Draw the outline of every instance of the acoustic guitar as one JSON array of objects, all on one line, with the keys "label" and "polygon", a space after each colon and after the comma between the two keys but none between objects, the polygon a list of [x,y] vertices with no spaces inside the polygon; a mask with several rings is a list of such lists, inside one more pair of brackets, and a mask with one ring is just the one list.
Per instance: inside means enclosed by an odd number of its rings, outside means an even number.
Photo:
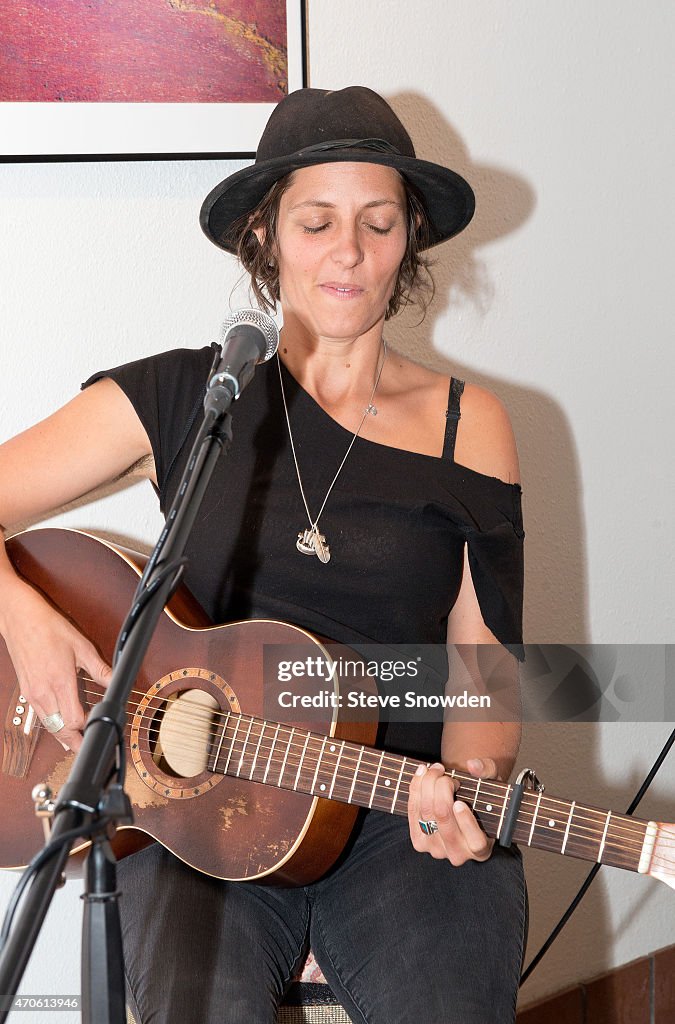
[{"label": "acoustic guitar", "polygon": [[[279,722],[266,719],[264,646],[285,643],[307,656],[331,660],[331,645],[295,626],[262,619],[212,627],[194,599],[183,588],[164,610],[137,680],[126,716],[127,790],[133,806],[135,824],[118,829],[113,845],[120,857],[156,840],[193,868],[219,878],[303,885],[321,876],[335,862],[348,839],[359,806],[405,816],[408,786],[420,761],[374,748],[377,720],[342,721],[337,705],[315,710],[310,731],[301,718]],[[144,557],[75,530],[43,529],[20,534],[8,543],[9,554],[18,571],[95,643],[105,659],[111,659],[116,637],[142,571]],[[520,844],[648,874],[675,888],[675,825],[637,819],[557,797],[540,790],[524,790],[515,821],[512,838]],[[0,811],[4,825],[0,842],[0,866],[24,866],[43,844],[43,828],[34,814],[31,793],[37,783],[47,783],[55,793],[66,781],[74,754],[65,752],[46,732],[21,692],[5,645],[0,641],[0,709],[4,720],[0,793]],[[470,805],[487,834],[498,839],[508,817],[514,786],[452,771],[459,783],[458,796]],[[316,679],[305,677],[287,685],[300,698],[316,693]],[[88,706],[98,702],[102,691],[80,675],[81,697]],[[84,843],[73,850],[75,860],[87,850]]]}]

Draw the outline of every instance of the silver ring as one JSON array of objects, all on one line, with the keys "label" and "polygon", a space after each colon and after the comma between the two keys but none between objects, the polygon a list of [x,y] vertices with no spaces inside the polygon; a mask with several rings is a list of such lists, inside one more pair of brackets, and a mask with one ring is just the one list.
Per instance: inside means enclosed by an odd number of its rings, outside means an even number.
[{"label": "silver ring", "polygon": [[424,834],[428,836],[432,835],[438,831],[438,825],[436,821],[432,819],[433,820],[418,820],[419,827]]},{"label": "silver ring", "polygon": [[52,714],[45,716],[43,720],[44,727],[51,733],[57,733],[62,730],[65,726],[61,713],[58,710]]}]

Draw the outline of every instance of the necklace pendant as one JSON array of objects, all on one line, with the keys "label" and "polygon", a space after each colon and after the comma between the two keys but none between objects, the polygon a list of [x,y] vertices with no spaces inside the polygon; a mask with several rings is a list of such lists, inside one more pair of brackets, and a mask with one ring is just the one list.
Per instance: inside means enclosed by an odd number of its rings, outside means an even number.
[{"label": "necklace pendant", "polygon": [[313,537],[314,551],[321,562],[325,564],[330,560],[330,550],[327,544],[325,535],[320,534],[316,525],[313,529]]},{"label": "necklace pendant", "polygon": [[306,555],[314,555],[315,553],[313,539],[313,532],[310,528],[298,533],[296,545],[298,551]]},{"label": "necklace pendant", "polygon": [[323,564],[327,563],[330,559],[330,551],[324,535],[320,534],[316,526],[297,534],[296,549],[303,554],[308,555],[316,555]]},{"label": "necklace pendant", "polygon": [[378,412],[377,408],[372,402],[365,408],[365,414],[370,414],[368,415],[376,416]]}]

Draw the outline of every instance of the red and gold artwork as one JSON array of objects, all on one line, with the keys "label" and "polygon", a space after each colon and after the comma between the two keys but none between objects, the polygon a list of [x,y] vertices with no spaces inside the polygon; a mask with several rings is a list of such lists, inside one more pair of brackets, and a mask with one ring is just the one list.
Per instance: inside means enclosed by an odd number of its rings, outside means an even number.
[{"label": "red and gold artwork", "polygon": [[241,103],[276,103],[288,90],[286,0],[2,0],[0,7],[0,102]]}]

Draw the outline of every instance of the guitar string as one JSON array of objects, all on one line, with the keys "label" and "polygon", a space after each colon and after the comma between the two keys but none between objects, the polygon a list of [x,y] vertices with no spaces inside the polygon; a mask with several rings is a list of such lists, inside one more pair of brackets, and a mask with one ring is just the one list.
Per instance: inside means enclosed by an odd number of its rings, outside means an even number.
[{"label": "guitar string", "polygon": [[[576,813],[580,810],[588,811],[600,818],[606,818],[607,812],[593,808],[586,808],[581,805],[575,805],[574,821],[572,829],[573,837],[581,840],[593,838],[603,835],[605,831],[605,823],[601,827],[595,818],[589,818]],[[616,819],[620,819],[624,817],[613,813],[615,821],[611,825],[611,832],[609,831],[603,848],[617,846],[616,840],[622,840],[616,833],[621,830],[628,835],[633,834],[642,836],[640,840],[632,840],[634,846],[642,848],[644,843],[645,829],[630,829],[618,827]],[[535,807],[531,808],[534,816],[543,818],[550,809],[548,805],[552,803],[562,804],[568,811],[570,807],[570,802],[551,797],[544,797],[540,803],[538,812],[536,812],[536,798],[531,794],[525,793],[523,804],[529,796],[529,800],[535,799]],[[245,748],[251,739],[237,738],[236,733],[236,728],[233,724],[234,735],[232,739],[229,760],[243,760],[245,756]],[[277,754],[277,767],[282,767],[284,771],[300,768],[300,761],[296,762],[291,759],[293,754],[298,754],[300,749],[293,751],[290,741],[283,755]],[[495,791],[494,799],[504,798],[506,785],[490,780],[482,780],[481,789],[487,789],[492,781],[492,787]],[[381,752],[368,751],[367,755],[376,760],[379,771],[374,772],[372,776],[373,780],[381,773],[384,760],[381,756]],[[270,724],[261,719],[256,719],[251,716],[243,716],[244,719],[249,721],[251,725],[260,724],[264,726]],[[313,742],[317,742],[323,746],[323,738],[318,734],[310,734],[310,738]],[[227,718],[238,718],[238,714],[231,712],[225,713],[219,712],[220,717]],[[475,786],[477,781],[473,776],[464,776],[465,781]],[[292,727],[279,722],[280,728],[288,731],[290,740]],[[364,768],[359,767],[358,775],[368,777],[365,764]],[[235,755],[235,747],[237,743],[241,743],[242,747],[240,755]],[[154,730],[149,726],[141,727],[150,735]],[[261,741],[258,756],[266,750]],[[270,765],[274,765],[274,756],[266,758]],[[584,821],[594,822],[592,826],[585,826],[580,823]],[[154,696],[151,700],[165,701],[161,696]],[[347,759],[343,759],[343,767],[349,768]],[[455,776],[461,783],[461,773],[455,772]],[[523,815],[520,822],[524,825],[528,825]],[[197,748],[201,753],[204,749],[203,743]],[[589,836],[578,835],[581,832],[589,832]],[[360,784],[364,784],[366,780],[362,778],[358,780]],[[494,812],[494,816],[501,816],[501,811]],[[185,713],[181,716],[185,719],[191,717]],[[521,805],[521,811],[527,811],[528,808]],[[409,778],[413,776],[414,770],[410,769]],[[269,750],[275,751],[274,742]],[[189,737],[193,734],[188,732],[183,734]],[[556,829],[551,827],[551,834],[555,833]],[[205,709],[206,713],[210,715],[210,709]],[[334,744],[342,741],[333,739]],[[667,839],[664,844],[663,840],[660,845],[667,845]],[[624,843],[631,841],[623,838]],[[564,831],[561,825],[559,831]],[[298,744],[300,740],[292,742]],[[320,756],[317,764],[320,764]],[[214,736],[219,735],[216,731]],[[305,730],[298,730],[302,733]],[[349,751],[349,747],[344,748]],[[400,771],[396,771],[397,776]],[[228,728],[226,723],[225,730]],[[399,762],[394,761],[395,765]],[[150,752],[150,746],[147,751]]]},{"label": "guitar string", "polygon": [[[323,740],[323,734],[314,733],[310,730],[304,730],[298,727],[293,727],[285,723],[279,723],[242,713],[241,718],[254,724],[258,723],[266,727],[279,724],[280,728],[289,732],[293,729],[300,733],[309,732],[313,739],[315,736],[320,744]],[[235,719],[239,718],[239,713],[231,711],[224,712],[217,709],[207,709],[210,716],[214,718],[220,718],[225,720],[224,729],[227,730],[228,725]],[[575,820],[595,820],[591,818],[581,818],[578,812],[583,810],[589,812],[593,815],[601,815],[606,817],[607,812],[599,808],[588,807],[575,802]],[[503,795],[507,785],[496,780],[483,779],[481,783],[481,788],[492,785],[494,791],[492,795],[496,797]],[[542,802],[559,804],[568,811],[571,801],[546,795]],[[181,717],[187,724],[191,720],[203,724],[202,716],[192,715],[182,706],[181,711]],[[146,710],[161,710],[161,706],[155,709],[150,708],[150,704],[154,701],[161,703],[167,699],[158,694],[153,696],[147,701]],[[476,785],[476,777],[456,772],[455,777],[460,781],[464,781]],[[385,759],[389,756],[398,775],[397,766],[401,764],[395,755],[390,755],[385,752]],[[219,735],[219,726],[217,723],[209,737],[215,742]],[[244,743],[244,739],[235,735],[232,743]],[[148,695],[140,691],[132,691],[132,695],[142,696],[144,698]],[[370,755],[376,757],[379,763],[381,751],[376,751]],[[530,798],[536,800],[536,796],[525,792],[524,799]],[[636,834],[642,834],[640,829],[635,828],[627,830]],[[95,691],[85,690],[86,695],[98,696]],[[201,742],[193,749],[203,751],[203,742]],[[342,741],[333,737],[326,737],[336,743],[341,743]],[[625,816],[612,812],[614,818],[625,818]],[[184,732],[184,736],[192,739],[192,733]],[[158,727],[144,726],[149,732]],[[134,711],[128,710],[127,714],[132,715]],[[136,709],[140,708],[140,703],[136,705]],[[604,831],[604,824],[599,831]],[[236,732],[236,727],[233,723],[233,728]],[[414,760],[408,757],[408,761]],[[414,774],[414,767],[411,773]],[[177,730],[173,730],[175,735]]]},{"label": "guitar string", "polygon": [[[632,857],[633,859],[642,852],[646,835],[646,829],[640,833],[641,837],[640,841],[633,841],[629,839],[623,839],[619,836],[614,837],[611,830],[605,835],[605,829],[595,828],[591,829],[580,826],[576,818],[569,832],[568,839],[568,850],[573,857],[575,844],[582,843],[585,853],[593,852],[598,839],[605,836],[605,841],[602,845],[603,851],[612,852],[619,858]],[[555,845],[541,848],[548,849],[552,852],[562,853],[555,842],[556,837],[563,837],[568,830],[560,825],[549,827],[542,833],[543,822],[537,826],[540,836],[551,835]],[[655,851],[652,855],[650,862],[650,868],[663,867],[672,873],[672,859]],[[502,819],[503,811],[489,811],[479,806],[475,809],[482,818]],[[521,807],[518,824],[526,831],[528,831],[528,820]],[[672,843],[662,836],[657,839],[659,850],[667,850]],[[277,766],[282,765],[284,771],[300,766],[290,762],[277,761]],[[627,867],[632,870],[636,870],[635,863],[622,864],[620,859],[615,859],[614,866],[621,867]],[[373,800],[373,806],[386,812],[395,813],[392,809],[389,798],[387,798],[386,805],[378,808]],[[245,781],[260,781],[251,776],[242,775],[237,776]],[[543,812],[537,815],[536,810],[529,823],[537,817],[543,818]],[[619,816],[615,814],[612,829],[616,829],[616,820]],[[278,784],[277,788],[292,789],[292,787]],[[471,802],[466,798],[461,798],[466,802]],[[321,796],[321,793],[314,793],[315,796]],[[583,835],[582,832],[588,832],[590,835]],[[406,781],[410,782],[411,774]],[[354,803],[348,799],[346,803]],[[469,781],[475,781],[471,776]],[[594,857],[587,857],[586,859],[594,859]],[[498,827],[494,832],[498,834]],[[397,801],[403,798],[404,793]],[[234,773],[228,773],[231,777]],[[269,785],[277,785],[273,782]],[[359,779],[361,785],[364,783]],[[317,736],[317,740],[321,738]]]},{"label": "guitar string", "polygon": [[[606,818],[607,812],[599,808],[594,808],[575,803],[574,822],[575,828],[578,822],[585,821],[590,821],[594,822],[595,818],[582,816],[578,812],[583,810],[588,812],[601,818]],[[506,784],[495,780],[487,780],[481,780],[481,788],[492,786],[494,793],[492,794],[495,799],[504,797],[506,788]],[[234,733],[231,744],[230,759],[237,759],[234,754],[234,746],[238,743],[242,744],[241,758],[245,755],[244,747],[252,740],[236,736],[237,726],[232,723]],[[210,709],[205,709],[207,714],[220,717],[229,720],[225,723],[224,730],[226,731],[231,719],[238,719],[239,715],[235,712],[218,712],[214,709],[212,713]],[[547,805],[544,809],[550,809],[549,805],[553,803],[562,805],[569,812],[571,802],[558,798],[545,796],[540,803]],[[266,720],[247,715],[241,715],[242,719],[249,722],[252,726],[258,724],[263,726],[262,733],[265,728],[278,723],[271,723]],[[376,775],[381,773],[384,761],[381,757],[381,751],[371,751],[366,755],[376,759],[378,763],[379,771],[374,773],[372,777],[374,779]],[[204,715],[200,716],[195,715],[190,716],[186,709],[181,706],[181,719],[189,721],[192,716],[192,720],[203,724],[203,719]],[[288,758],[292,752],[290,744],[283,755],[279,754],[279,759],[278,765],[280,765],[285,757],[287,767],[299,767],[298,763],[293,764],[288,762]],[[455,777],[461,782],[463,777],[465,782],[469,783],[475,786],[477,781],[474,776],[462,775],[462,773],[455,772]],[[308,730],[297,729],[300,734],[309,732],[310,738],[315,742],[323,744],[323,736],[317,733],[313,733]],[[627,828],[624,826],[622,830],[628,834],[632,833],[644,837],[644,829],[634,828]],[[398,766],[400,766],[400,761],[396,760],[395,755],[389,755],[385,753],[385,758],[390,757],[394,766],[393,770],[399,775]],[[296,731],[295,727],[279,722],[280,730],[287,730],[290,739],[291,731]],[[148,736],[156,729],[158,735],[158,727],[142,726],[143,729],[147,731]],[[158,695],[154,695],[148,703],[148,706],[151,701],[158,701],[163,702],[165,699]],[[532,794],[524,793],[524,801],[528,799],[536,801],[537,798]],[[204,748],[202,741],[193,748],[196,751],[202,752]],[[625,816],[612,812],[612,817],[626,821]],[[211,738],[215,741],[219,734],[217,726],[215,731],[211,733]],[[603,822],[601,828],[598,824],[596,831],[601,835],[604,831],[605,827]],[[364,775],[367,779],[368,775],[364,765],[364,770],[359,769],[359,775]],[[339,745],[342,741],[336,738],[326,737]],[[184,732],[183,736],[191,739],[193,734],[189,732]],[[270,750],[274,750],[279,735],[278,733]],[[174,728],[172,731],[174,736],[181,734]],[[540,812],[543,816],[544,811],[540,806]],[[613,824],[612,829],[618,828],[616,824]],[[412,768],[410,778],[415,773]],[[301,740],[297,739],[294,743],[298,744]],[[84,691],[89,694],[93,691]],[[295,754],[300,753],[296,749]],[[261,742],[261,749],[264,749]],[[128,714],[132,714],[129,710]],[[361,749],[357,746],[357,750]],[[140,691],[133,691],[137,693]]]},{"label": "guitar string", "polygon": [[[252,725],[262,725],[263,729],[279,724],[280,732],[275,739],[274,743],[269,747],[270,751],[275,751],[280,736],[283,743],[283,729],[290,735],[292,730],[304,734],[309,733],[311,741],[323,745],[323,734],[314,733],[310,730],[303,730],[284,723],[273,722],[245,714],[240,717]],[[254,733],[254,740],[250,739],[250,734],[247,738],[235,735],[238,728],[235,723],[239,716],[237,712],[219,712],[214,709],[212,714],[227,720],[224,727],[226,731],[231,724],[234,734],[229,745],[231,749],[230,759],[238,760],[233,751],[237,743],[242,745],[241,755],[245,755],[245,747],[254,742],[259,733]],[[494,790],[492,797],[503,797],[508,785],[497,780],[483,779],[481,783],[481,789],[491,786]],[[380,774],[384,765],[384,761],[387,757],[391,757],[391,766],[398,776],[399,772],[400,760],[397,760],[395,755],[389,755],[385,753],[382,766],[380,766],[381,751],[374,750],[366,755],[376,759],[380,768]],[[577,812],[583,809],[599,816],[606,817],[607,812],[599,808],[589,808],[579,804],[575,804],[575,820],[584,820],[593,821],[593,818],[583,818]],[[191,720],[199,724],[203,724],[203,719],[207,715],[191,715],[187,708],[181,707],[181,718],[187,725]],[[297,749],[290,747],[283,754],[278,754],[280,764],[284,757],[288,764],[288,755],[300,753],[301,739],[293,741]],[[571,802],[562,799],[547,796],[542,799],[548,805],[552,803],[559,803],[568,811]],[[152,734],[159,736],[159,727],[155,725],[141,725],[141,729],[146,732],[149,738]],[[475,777],[455,772],[455,777],[461,782],[462,778],[467,782],[475,785],[477,781]],[[190,749],[201,753],[204,749],[204,741],[202,737]],[[148,703],[147,709],[152,712],[154,710],[161,710],[161,708],[151,709],[149,706],[152,701],[162,702],[166,699],[159,696],[153,696]],[[209,739],[215,742],[219,735],[218,726],[207,735]],[[327,737],[334,745],[343,743],[339,738]],[[183,731],[182,736],[192,740],[194,734],[188,731]],[[173,726],[172,731],[174,736],[180,736],[181,732]],[[369,777],[364,764],[364,770],[358,772],[366,778]],[[531,794],[525,793],[524,798],[537,799]],[[636,834],[640,834],[640,829],[630,829]],[[211,709],[205,709],[206,714],[212,715]],[[613,817],[620,818],[623,816],[613,813]],[[261,750],[267,750],[261,741]],[[378,772],[374,772],[371,777],[373,780]],[[410,771],[412,777],[414,770],[414,766]],[[357,744],[356,751],[361,748]],[[270,738],[264,737],[263,742]],[[297,761],[293,766],[298,767]],[[348,744],[345,749],[350,750]],[[343,759],[342,763],[348,766]],[[133,714],[129,710],[127,714]],[[604,830],[604,826],[600,831]]]}]

